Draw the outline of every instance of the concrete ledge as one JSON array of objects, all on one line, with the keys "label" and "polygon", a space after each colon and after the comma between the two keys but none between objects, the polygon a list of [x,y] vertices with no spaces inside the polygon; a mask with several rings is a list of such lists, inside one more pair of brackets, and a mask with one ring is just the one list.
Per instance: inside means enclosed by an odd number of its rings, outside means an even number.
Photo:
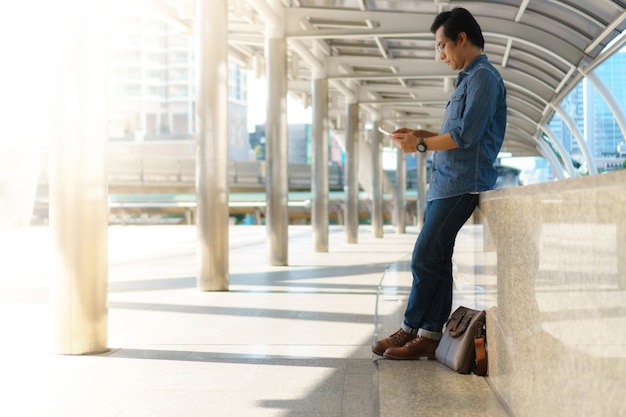
[{"label": "concrete ledge", "polygon": [[488,315],[487,329],[489,342],[490,382],[516,416],[611,416],[626,415],[626,405],[623,394],[626,381],[626,316],[624,308],[626,287],[626,171],[616,171],[611,173],[542,184],[488,192],[481,195],[480,208],[488,226],[497,256],[497,304]]}]

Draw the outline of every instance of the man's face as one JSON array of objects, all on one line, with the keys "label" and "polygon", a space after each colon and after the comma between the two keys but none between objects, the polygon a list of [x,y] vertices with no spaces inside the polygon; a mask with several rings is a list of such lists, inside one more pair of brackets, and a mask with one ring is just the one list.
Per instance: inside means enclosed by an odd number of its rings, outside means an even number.
[{"label": "man's face", "polygon": [[449,40],[444,34],[444,27],[440,26],[435,33],[435,39],[438,56],[441,60],[453,70],[460,70],[464,67],[460,49],[456,41]]}]

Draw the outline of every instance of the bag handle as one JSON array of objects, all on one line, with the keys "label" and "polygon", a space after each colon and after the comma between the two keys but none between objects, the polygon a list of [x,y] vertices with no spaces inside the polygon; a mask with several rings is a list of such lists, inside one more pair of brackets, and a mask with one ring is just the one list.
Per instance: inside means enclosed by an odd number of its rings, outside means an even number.
[{"label": "bag handle", "polygon": [[485,324],[484,322],[477,326],[476,333],[474,340],[474,348],[475,354],[474,373],[480,376],[486,376],[488,372],[488,358],[487,354],[486,331]]},{"label": "bag handle", "polygon": [[466,331],[474,316],[475,312],[471,311],[464,310],[458,317],[451,317],[448,321],[452,320],[452,324],[449,330],[449,335],[455,338],[460,336]]},{"label": "bag handle", "polygon": [[475,365],[476,365],[475,373],[480,376],[486,376],[488,368],[488,361],[486,347],[486,343],[485,336],[481,335],[474,338],[474,342],[476,361]]}]

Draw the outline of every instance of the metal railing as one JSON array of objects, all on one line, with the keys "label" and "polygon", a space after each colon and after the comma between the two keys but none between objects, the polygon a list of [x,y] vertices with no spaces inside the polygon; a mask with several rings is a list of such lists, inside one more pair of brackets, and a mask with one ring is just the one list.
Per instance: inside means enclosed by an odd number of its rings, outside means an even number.
[{"label": "metal railing", "polygon": [[[138,188],[145,187],[166,186],[187,188],[195,185],[195,160],[191,158],[138,157],[110,156],[108,160],[108,175],[110,188],[126,187],[133,186]],[[265,161],[229,161],[228,170],[229,185],[235,192],[239,189],[250,191],[265,189],[266,179]],[[311,166],[307,164],[289,164],[288,171],[289,190],[309,190],[311,186],[312,175]],[[339,190],[343,189],[344,180],[343,169],[339,164],[329,164],[329,190]]]}]

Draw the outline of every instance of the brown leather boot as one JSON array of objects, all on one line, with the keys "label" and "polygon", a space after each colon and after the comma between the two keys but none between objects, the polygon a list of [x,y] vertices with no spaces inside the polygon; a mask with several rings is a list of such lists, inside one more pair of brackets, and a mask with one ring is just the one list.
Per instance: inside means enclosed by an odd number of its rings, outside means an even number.
[{"label": "brown leather boot", "polygon": [[435,340],[423,337],[416,337],[400,347],[390,347],[385,350],[383,356],[387,358],[403,360],[416,359],[427,356],[428,360],[435,360],[435,352],[440,340]]},{"label": "brown leather boot", "polygon": [[416,338],[417,335],[405,332],[402,328],[390,336],[384,339],[378,341],[373,344],[372,349],[373,352],[379,355],[383,355],[386,350],[391,347],[402,347],[408,342]]}]

